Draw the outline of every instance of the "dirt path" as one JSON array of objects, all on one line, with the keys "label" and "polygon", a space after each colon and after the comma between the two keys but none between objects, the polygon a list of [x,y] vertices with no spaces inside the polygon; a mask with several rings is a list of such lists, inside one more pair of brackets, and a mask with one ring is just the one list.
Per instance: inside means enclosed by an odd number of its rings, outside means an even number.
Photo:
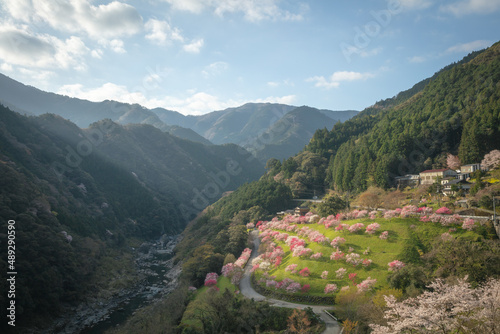
[{"label": "dirt path", "polygon": [[258,231],[252,231],[251,236],[253,240],[253,248],[251,256],[245,268],[244,276],[240,282],[240,291],[245,297],[259,301],[265,300],[274,306],[279,307],[294,308],[303,309],[309,307],[311,307],[316,314],[319,315],[326,325],[326,330],[322,333],[327,334],[337,334],[341,333],[341,328],[338,322],[325,313],[324,310],[331,307],[325,306],[309,305],[299,304],[268,298],[260,294],[254,290],[251,284],[251,261],[257,256],[260,240],[258,237]]}]

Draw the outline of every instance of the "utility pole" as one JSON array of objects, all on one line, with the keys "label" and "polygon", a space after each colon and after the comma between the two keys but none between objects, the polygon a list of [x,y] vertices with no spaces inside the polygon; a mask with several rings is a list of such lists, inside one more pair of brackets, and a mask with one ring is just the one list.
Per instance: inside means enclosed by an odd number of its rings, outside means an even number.
[{"label": "utility pole", "polygon": [[492,195],[493,203],[493,212],[494,212],[493,217],[494,225],[496,222],[496,210],[495,205],[496,199],[494,195]]}]

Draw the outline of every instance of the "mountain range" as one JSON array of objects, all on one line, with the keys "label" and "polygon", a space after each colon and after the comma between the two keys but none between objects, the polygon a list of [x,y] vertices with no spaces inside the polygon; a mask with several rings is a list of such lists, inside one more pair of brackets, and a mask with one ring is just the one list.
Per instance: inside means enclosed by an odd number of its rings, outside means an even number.
[{"label": "mountain range", "polygon": [[[23,116],[0,105],[0,215],[2,231],[7,231],[7,220],[15,221],[16,243],[23,246],[17,248],[15,266],[22,275],[17,281],[16,302],[19,306],[17,316],[20,323],[28,324],[52,314],[57,314],[64,303],[72,303],[97,290],[93,287],[114,280],[99,281],[95,271],[110,265],[108,254],[118,249],[127,252],[130,240],[150,240],[165,234],[172,235],[180,233],[188,222],[209,204],[221,197],[225,192],[237,189],[240,185],[258,179],[264,171],[263,167],[249,152],[234,144],[207,145],[179,138],[147,124],[121,125],[108,119],[93,123],[84,130],[59,115]],[[0,249],[0,268],[7,268],[7,247]],[[7,307],[6,294],[0,297],[0,307]],[[1,280],[0,289],[7,292],[6,281]],[[0,232],[1,236],[6,238],[6,232]]]},{"label": "mountain range", "polygon": [[[107,100],[100,102],[93,102],[46,92],[33,87],[24,85],[0,73],[0,102],[11,109],[26,114],[37,115],[52,113],[62,116],[84,129],[98,120],[109,119],[120,124],[149,124],[176,136],[209,145],[232,143],[243,146],[252,151],[264,164],[270,157],[286,158],[301,150],[309,141],[315,130],[322,128],[331,129],[338,121],[343,122],[357,114],[357,111],[342,111],[320,110],[312,108],[298,108],[290,105],[266,103],[248,103],[239,107],[216,111],[203,115],[194,116],[190,115],[186,116],[174,111],[161,108],[148,109],[137,104],[130,104]],[[286,115],[295,109],[294,115]],[[279,127],[273,126],[280,120]],[[283,148],[276,150],[276,146]]]}]

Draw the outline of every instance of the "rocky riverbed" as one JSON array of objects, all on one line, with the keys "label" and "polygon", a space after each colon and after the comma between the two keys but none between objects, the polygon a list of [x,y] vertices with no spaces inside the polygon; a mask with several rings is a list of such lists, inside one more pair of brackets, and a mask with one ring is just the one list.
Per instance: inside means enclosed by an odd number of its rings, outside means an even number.
[{"label": "rocky riverbed", "polygon": [[56,320],[51,328],[37,333],[57,333],[64,334],[83,333],[87,334],[102,333],[106,330],[118,325],[123,322],[139,308],[148,304],[156,299],[161,298],[174,290],[178,283],[178,278],[181,272],[180,263],[175,265],[172,257],[174,248],[180,240],[180,236],[169,236],[163,235],[157,242],[143,243],[139,248],[134,250],[136,256],[135,260],[140,282],[129,288],[121,291],[109,299],[90,299],[76,307],[68,310],[64,316]]}]

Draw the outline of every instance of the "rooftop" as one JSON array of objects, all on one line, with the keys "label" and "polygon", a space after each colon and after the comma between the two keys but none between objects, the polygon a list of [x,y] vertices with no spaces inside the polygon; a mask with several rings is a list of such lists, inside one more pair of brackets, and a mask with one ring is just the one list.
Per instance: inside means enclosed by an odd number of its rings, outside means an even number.
[{"label": "rooftop", "polygon": [[420,173],[420,174],[424,173],[428,173],[443,172],[448,170],[450,170],[446,168],[444,169],[440,169],[428,170],[421,172]]}]

